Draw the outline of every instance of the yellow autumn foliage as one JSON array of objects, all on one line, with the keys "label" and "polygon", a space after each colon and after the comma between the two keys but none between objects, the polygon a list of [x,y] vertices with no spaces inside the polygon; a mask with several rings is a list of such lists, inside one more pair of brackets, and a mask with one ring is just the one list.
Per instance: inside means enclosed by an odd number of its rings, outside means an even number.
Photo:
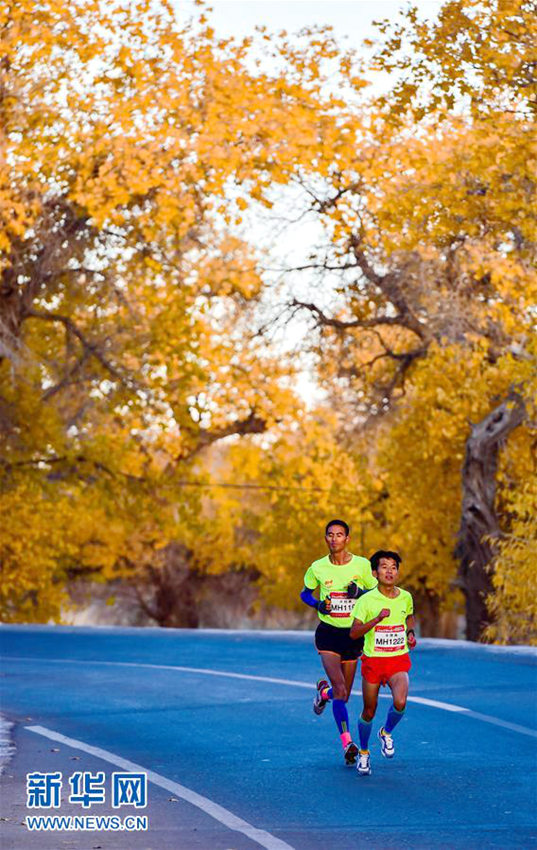
[{"label": "yellow autumn foliage", "polygon": [[[206,481],[203,449],[228,436],[264,432],[294,406],[289,364],[279,362],[255,331],[252,315],[263,284],[255,251],[227,229],[239,182],[256,198],[271,183],[287,181],[328,119],[312,120],[312,107],[322,81],[289,79],[283,69],[276,77],[248,71],[248,40],[236,43],[219,40],[201,18],[182,22],[172,4],[136,1],[125,8],[78,0],[68,5],[50,0],[39,5],[24,1],[4,4],[1,11],[2,164],[0,202],[2,299],[0,306],[1,475],[7,521],[0,532],[5,582],[4,613],[8,620],[59,617],[65,578],[85,574],[106,580],[159,562],[158,552],[171,540],[196,538],[200,529],[198,492],[186,485]],[[33,531],[25,533],[31,511]]]},{"label": "yellow autumn foliage", "polygon": [[[398,25],[381,24],[381,39],[362,69],[356,56],[339,48],[328,30],[306,30],[297,39],[262,34],[265,63],[252,40],[217,39],[204,12],[188,22],[168,0],[104,6],[96,1],[16,0],[0,9],[1,164],[0,179],[0,379],[2,612],[8,620],[59,619],[67,578],[85,576],[107,581],[159,569],[166,545],[179,540],[192,554],[192,567],[212,573],[245,568],[258,571],[263,598],[271,605],[294,606],[305,566],[321,552],[325,520],[339,514],[354,527],[353,549],[363,555],[381,547],[401,549],[406,582],[433,618],[443,609],[461,609],[453,551],[460,518],[462,465],[469,429],[514,388],[526,400],[527,418],[502,449],[496,499],[503,536],[497,543],[489,639],[535,641],[535,609],[527,591],[535,543],[534,444],[536,256],[535,18],[529,0],[448,0],[433,23],[421,22],[411,7]],[[272,208],[277,187],[307,187],[305,206],[327,229],[310,263],[329,272],[322,309],[306,304],[321,333],[304,338],[302,348],[315,356],[326,405],[308,411],[296,396],[297,360],[274,349],[258,329],[268,293],[262,259],[237,233],[236,224],[258,207]],[[396,74],[386,94],[369,95],[363,79],[371,68]]]},{"label": "yellow autumn foliage", "polygon": [[[402,13],[400,26],[385,22],[372,59],[375,69],[396,73],[388,92],[369,101],[367,123],[363,111],[348,108],[345,127],[356,144],[335,146],[335,167],[319,187],[312,207],[326,227],[327,239],[310,263],[333,277],[340,270],[333,311],[303,302],[319,328],[318,363],[346,437],[369,452],[371,474],[381,479],[388,493],[384,509],[386,543],[398,547],[404,556],[406,576],[419,601],[435,615],[444,608],[461,610],[454,550],[460,522],[462,466],[471,422],[477,423],[514,390],[526,402],[526,420],[501,449],[508,458],[511,443],[522,446],[508,488],[499,476],[496,506],[503,531],[490,610],[501,617],[503,641],[527,602],[528,575],[524,573],[518,604],[515,578],[508,579],[508,569],[534,546],[534,527],[527,520],[533,503],[526,486],[534,471],[529,460],[535,437],[534,396],[535,353],[537,149],[536,145],[534,45],[537,33],[534,4],[520,0],[511,3],[449,0],[432,22],[419,20],[415,8]],[[524,526],[519,539],[508,530],[519,521]],[[533,624],[522,639],[537,640]],[[501,613],[506,605],[516,613],[510,620]],[[525,494],[513,501],[513,492]]]}]

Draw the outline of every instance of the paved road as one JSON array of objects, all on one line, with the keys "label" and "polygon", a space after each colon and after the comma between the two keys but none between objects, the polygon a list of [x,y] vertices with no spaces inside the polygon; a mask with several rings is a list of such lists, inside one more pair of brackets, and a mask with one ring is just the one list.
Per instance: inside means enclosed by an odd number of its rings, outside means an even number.
[{"label": "paved road", "polygon": [[[3,660],[3,712],[17,724],[19,748],[38,741],[43,762],[27,765],[28,770],[50,770],[50,752],[60,751],[70,760],[71,773],[77,754],[86,769],[113,771],[113,759],[125,759],[154,773],[149,792],[152,799],[150,831],[131,840],[130,849],[251,850],[258,848],[313,850],[334,846],[341,850],[437,850],[537,847],[537,654],[425,640],[415,654],[410,686],[413,701],[396,733],[397,754],[393,762],[384,761],[373,745],[373,774],[366,778],[343,766],[336,729],[329,710],[319,719],[311,713],[312,685],[321,669],[309,635],[293,634],[3,626],[0,630]],[[95,834],[80,847],[124,847],[125,836]],[[33,833],[20,849],[55,847]],[[354,730],[360,705],[359,696],[351,698],[351,722]],[[203,797],[200,808],[182,799],[191,791]],[[375,730],[390,703],[382,699]],[[43,736],[51,732],[63,737],[55,742]],[[57,839],[56,848],[76,845]],[[163,805],[172,798],[176,807]]]}]

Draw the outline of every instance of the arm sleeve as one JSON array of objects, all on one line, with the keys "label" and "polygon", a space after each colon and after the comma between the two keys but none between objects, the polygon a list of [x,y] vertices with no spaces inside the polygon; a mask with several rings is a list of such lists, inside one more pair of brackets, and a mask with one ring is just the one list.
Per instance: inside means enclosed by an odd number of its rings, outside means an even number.
[{"label": "arm sleeve", "polygon": [[307,605],[316,609],[318,609],[319,604],[319,600],[314,597],[311,589],[304,587],[300,595],[300,599]]}]

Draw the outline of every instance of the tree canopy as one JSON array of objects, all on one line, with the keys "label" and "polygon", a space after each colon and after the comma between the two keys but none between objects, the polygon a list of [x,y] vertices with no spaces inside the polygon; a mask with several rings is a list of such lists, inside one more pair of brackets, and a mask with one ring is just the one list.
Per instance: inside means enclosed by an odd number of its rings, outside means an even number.
[{"label": "tree canopy", "polygon": [[[160,571],[171,544],[184,546],[189,569],[214,573],[251,569],[268,604],[294,606],[303,572],[328,513],[349,517],[360,552],[387,545],[403,553],[406,582],[421,606],[426,629],[445,611],[480,596],[474,635],[493,640],[536,640],[537,609],[528,591],[528,565],[535,548],[536,203],[536,8],[529,0],[447,0],[434,21],[423,21],[411,5],[396,22],[379,22],[379,38],[365,58],[342,49],[327,30],[308,29],[295,39],[261,32],[249,40],[219,39],[203,6],[195,19],[181,21],[172,3],[137,1],[124,7],[83,0],[69,4],[10,2],[0,12],[1,187],[0,192],[0,376],[2,609],[7,620],[59,618],[69,577],[151,576]],[[313,358],[325,401],[311,406],[297,393],[297,363],[265,334],[265,305],[273,296],[266,260],[246,226],[261,208],[271,210],[278,191],[318,222],[322,236],[299,268],[307,283],[287,306],[309,317],[311,329],[300,344]],[[492,449],[491,521],[472,549],[462,532],[469,503],[463,487],[470,435],[498,408],[516,395],[524,412]],[[381,95],[364,84],[372,71],[388,72],[391,83]],[[487,545],[480,586],[471,583]]]},{"label": "tree canopy", "polygon": [[[535,438],[535,248],[535,119],[537,78],[533,59],[536,30],[534,3],[447,2],[434,23],[421,22],[411,8],[400,26],[380,25],[387,39],[378,46],[373,60],[378,69],[400,73],[394,88],[371,103],[367,124],[360,115],[353,124],[356,144],[342,148],[332,173],[310,190],[316,196],[313,205],[332,236],[329,247],[311,256],[309,266],[340,277],[332,310],[316,301],[294,303],[310,313],[320,335],[318,354],[322,372],[335,381],[334,404],[343,397],[354,423],[348,431],[351,439],[372,418],[385,418],[377,427],[373,461],[387,487],[385,534],[410,557],[413,583],[429,598],[448,601],[459,582],[468,596],[483,595],[488,587],[468,591],[465,582],[456,581],[455,536],[461,509],[461,472],[470,422],[479,422],[516,388],[527,405],[519,439],[527,448],[519,469],[511,462],[509,482],[499,476],[498,504],[506,505],[513,490],[533,488],[527,463]],[[506,537],[490,552],[500,559],[530,556],[534,531],[515,542],[509,535],[510,513],[504,513]],[[498,612],[508,600],[500,601],[505,574],[500,566],[494,606]],[[511,594],[512,624],[524,617]],[[478,571],[473,552],[468,555],[471,571]],[[484,622],[475,624],[478,635]]]}]

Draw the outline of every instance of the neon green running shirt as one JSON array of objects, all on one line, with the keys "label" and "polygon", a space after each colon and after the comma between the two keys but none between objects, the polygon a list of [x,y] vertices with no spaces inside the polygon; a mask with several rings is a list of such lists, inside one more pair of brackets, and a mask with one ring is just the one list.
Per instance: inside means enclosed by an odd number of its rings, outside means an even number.
[{"label": "neon green running shirt", "polygon": [[352,623],[352,610],[354,606],[355,600],[346,598],[347,585],[353,580],[360,588],[367,589],[377,587],[377,582],[372,574],[369,560],[363,557],[352,555],[352,559],[346,564],[342,565],[332,564],[328,555],[311,564],[304,576],[304,586],[312,591],[319,586],[320,592],[320,602],[330,596],[332,604],[332,611],[331,615],[318,614],[321,621],[337,627],[349,627]]},{"label": "neon green running shirt", "polygon": [[381,621],[365,634],[364,647],[364,654],[368,657],[395,657],[409,652],[406,633],[406,618],[413,613],[413,600],[410,593],[401,588],[396,588],[400,591],[398,596],[394,598],[385,597],[377,588],[357,599],[352,612],[351,617],[365,623],[375,618],[383,608],[387,608],[391,611],[390,616]]}]

